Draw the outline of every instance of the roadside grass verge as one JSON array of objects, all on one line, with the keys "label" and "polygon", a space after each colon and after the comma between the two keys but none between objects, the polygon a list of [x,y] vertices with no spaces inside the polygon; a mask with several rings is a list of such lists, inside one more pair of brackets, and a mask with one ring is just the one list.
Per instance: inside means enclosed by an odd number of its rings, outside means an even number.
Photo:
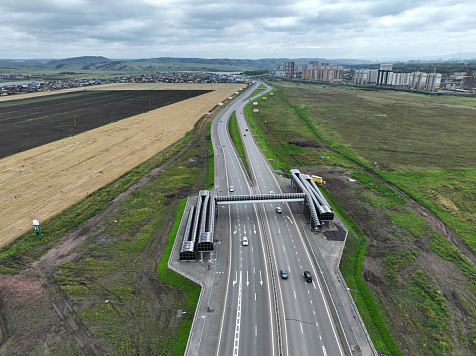
[{"label": "roadside grass verge", "polygon": [[[162,164],[186,145],[190,139],[192,133],[190,130],[184,138],[158,154],[152,158],[105,187],[91,194],[85,199],[69,208],[57,216],[41,224],[42,236],[37,236],[33,231],[20,237],[8,245],[0,249],[0,261],[10,256],[22,254],[21,259],[28,259],[28,257],[37,259],[54,246],[54,242],[63,236],[69,231],[76,229],[83,223],[107,208],[116,197],[138,181],[146,174],[156,167]],[[13,267],[21,267],[12,261]]]},{"label": "roadside grass verge", "polygon": [[178,207],[174,224],[168,236],[166,245],[157,269],[157,274],[159,278],[169,285],[181,288],[182,291],[186,292],[189,296],[187,304],[187,313],[189,313],[188,317],[183,317],[183,320],[179,327],[179,331],[177,335],[173,355],[180,356],[184,354],[188,340],[192,324],[196,306],[197,306],[201,288],[197,285],[180,275],[168,269],[167,265],[180,224],[181,217],[184,211],[186,205],[187,199],[183,199]]},{"label": "roadside grass verge", "polygon": [[356,305],[374,345],[379,352],[384,354],[399,355],[403,355],[400,351],[383,318],[375,302],[372,294],[361,277],[363,260],[367,247],[367,238],[360,228],[356,225],[343,209],[342,209],[323,186],[319,186],[322,193],[335,212],[348,229],[348,237],[346,243],[345,250],[349,252],[343,253],[340,269],[349,288],[357,290],[358,292]]},{"label": "roadside grass verge", "polygon": [[208,174],[204,185],[204,189],[209,190],[213,189],[214,185],[214,154],[212,142],[211,137],[211,126],[211,122],[208,128],[207,137],[209,149],[208,164]]},{"label": "roadside grass verge", "polygon": [[249,167],[247,162],[245,153],[242,141],[241,134],[238,127],[236,119],[235,112],[233,112],[231,118],[230,116],[229,125],[229,131],[233,142],[238,153],[240,157],[244,167],[247,173],[249,178],[251,179],[251,176]]},{"label": "roadside grass verge", "polygon": [[[274,169],[286,172],[293,166],[330,165],[350,168],[355,167],[344,158],[322,147],[318,142],[318,138],[315,133],[312,126],[307,125],[293,108],[285,99],[283,88],[273,88],[274,95],[267,97],[266,101],[261,98],[257,98],[258,106],[253,106],[251,102],[245,106],[244,114],[252,130],[256,140],[260,145],[264,154]],[[304,140],[303,146],[299,146],[298,143],[293,143],[295,139],[299,139]],[[253,108],[259,108],[259,113],[253,113]]]},{"label": "roadside grass verge", "polygon": [[[174,200],[183,188],[196,186],[199,168],[195,167],[196,163],[187,160],[188,154],[184,154],[182,161],[168,167],[160,176],[154,179],[142,188],[133,192],[114,215],[114,220],[109,218],[102,230],[92,234],[89,241],[89,247],[84,246],[83,257],[74,262],[67,262],[57,266],[54,278],[62,293],[79,306],[78,311],[81,317],[102,340],[109,352],[123,354],[141,354],[151,349],[155,354],[172,355],[183,355],[201,288],[167,268],[167,264],[186,202],[186,198],[180,201]],[[157,273],[158,280],[143,277],[147,270],[146,265],[152,273]],[[179,308],[187,312],[178,320],[174,314]],[[156,270],[155,267],[157,259],[161,259]]]}]

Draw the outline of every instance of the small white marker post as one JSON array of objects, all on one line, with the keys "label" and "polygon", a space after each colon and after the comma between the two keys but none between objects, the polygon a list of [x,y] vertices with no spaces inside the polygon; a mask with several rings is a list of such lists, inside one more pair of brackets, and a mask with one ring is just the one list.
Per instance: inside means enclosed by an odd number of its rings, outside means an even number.
[{"label": "small white marker post", "polygon": [[38,220],[33,220],[33,223],[36,235],[41,236],[41,232],[40,225]]}]

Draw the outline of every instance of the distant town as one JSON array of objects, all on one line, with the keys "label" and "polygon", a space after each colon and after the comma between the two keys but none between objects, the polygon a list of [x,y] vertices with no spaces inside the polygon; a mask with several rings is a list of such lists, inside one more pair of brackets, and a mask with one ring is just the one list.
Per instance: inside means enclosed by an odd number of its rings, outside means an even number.
[{"label": "distant town", "polygon": [[[434,73],[427,73],[418,71],[414,72],[409,72],[398,70],[393,70],[393,64],[389,63],[381,64],[379,69],[344,69],[344,65],[331,65],[328,63],[320,63],[317,61],[310,61],[309,64],[304,64],[296,65],[295,62],[287,62],[283,65],[278,65],[276,69],[270,69],[269,74],[273,76],[289,78],[300,78],[305,81],[323,82],[332,83],[342,83],[360,85],[369,85],[435,92],[442,90],[465,92],[471,93],[476,91],[476,70],[471,76],[469,73],[469,65],[466,72],[456,72],[447,74],[443,77],[441,73],[436,73],[436,65]],[[349,74],[347,82],[344,78],[347,72]]]},{"label": "distant town", "polygon": [[42,75],[26,75],[20,74],[13,76],[0,75],[0,79],[5,79],[10,80],[14,79],[24,82],[20,83],[10,82],[0,83],[0,96],[13,95],[13,94],[34,92],[49,91],[106,84],[113,83],[209,83],[248,83],[247,76],[236,74],[222,74],[202,72],[159,72],[154,74],[140,75],[118,76],[113,78],[103,79],[94,78],[82,79],[58,80],[41,80]]}]

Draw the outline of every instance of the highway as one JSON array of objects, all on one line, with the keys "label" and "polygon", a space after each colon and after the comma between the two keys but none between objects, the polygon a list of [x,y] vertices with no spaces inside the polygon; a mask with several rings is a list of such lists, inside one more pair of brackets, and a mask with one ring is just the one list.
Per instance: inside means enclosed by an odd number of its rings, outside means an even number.
[{"label": "highway", "polygon": [[[217,355],[278,355],[281,349],[284,355],[344,355],[330,312],[309,253],[302,237],[302,226],[297,223],[287,203],[263,203],[261,204],[242,204],[230,205],[230,234],[232,241],[230,248],[231,263],[229,273],[225,308],[220,333]],[[218,131],[225,161],[228,186],[234,186],[234,191],[228,194],[267,194],[271,191],[279,194],[281,191],[273,170],[258,146],[243,116],[243,108],[248,101],[246,93],[226,111],[218,125]],[[246,148],[255,186],[251,188],[230,140],[226,122],[233,111],[236,111],[240,131]],[[264,236],[265,232],[270,238],[270,252],[276,280],[276,300],[272,294],[271,274]],[[306,283],[302,275],[305,270],[310,271],[313,276],[313,283]],[[281,342],[278,343],[276,306],[279,312]],[[289,278],[284,280],[279,277],[280,268],[287,268]],[[244,235],[249,238],[249,246],[242,246],[241,241]],[[278,205],[283,209],[282,214],[275,212]],[[247,92],[252,93],[257,84]],[[270,91],[269,87],[262,95]]]},{"label": "highway", "polygon": [[[228,275],[225,309],[220,330],[219,342],[217,355],[275,355],[274,315],[271,309],[272,305],[268,277],[268,271],[259,229],[258,218],[253,204],[237,204],[218,209],[229,209],[231,243],[230,244],[230,267]],[[240,100],[230,106],[224,114],[222,121],[218,123],[219,140],[223,150],[224,159],[227,167],[226,173],[227,187],[233,186],[235,191],[228,194],[251,194],[250,189],[244,172],[240,164],[240,159],[235,153],[228,131],[227,121],[235,109],[241,106],[243,100]],[[249,239],[249,246],[243,246],[241,242],[245,236]]]}]

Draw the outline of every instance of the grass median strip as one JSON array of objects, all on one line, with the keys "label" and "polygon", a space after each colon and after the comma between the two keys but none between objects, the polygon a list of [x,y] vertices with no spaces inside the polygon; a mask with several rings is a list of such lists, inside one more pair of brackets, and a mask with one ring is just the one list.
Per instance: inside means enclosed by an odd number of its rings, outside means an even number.
[{"label": "grass median strip", "polygon": [[238,127],[236,119],[235,113],[234,111],[229,121],[229,131],[233,142],[240,157],[244,167],[247,173],[249,178],[251,179],[251,176],[244,149],[241,134]]}]

